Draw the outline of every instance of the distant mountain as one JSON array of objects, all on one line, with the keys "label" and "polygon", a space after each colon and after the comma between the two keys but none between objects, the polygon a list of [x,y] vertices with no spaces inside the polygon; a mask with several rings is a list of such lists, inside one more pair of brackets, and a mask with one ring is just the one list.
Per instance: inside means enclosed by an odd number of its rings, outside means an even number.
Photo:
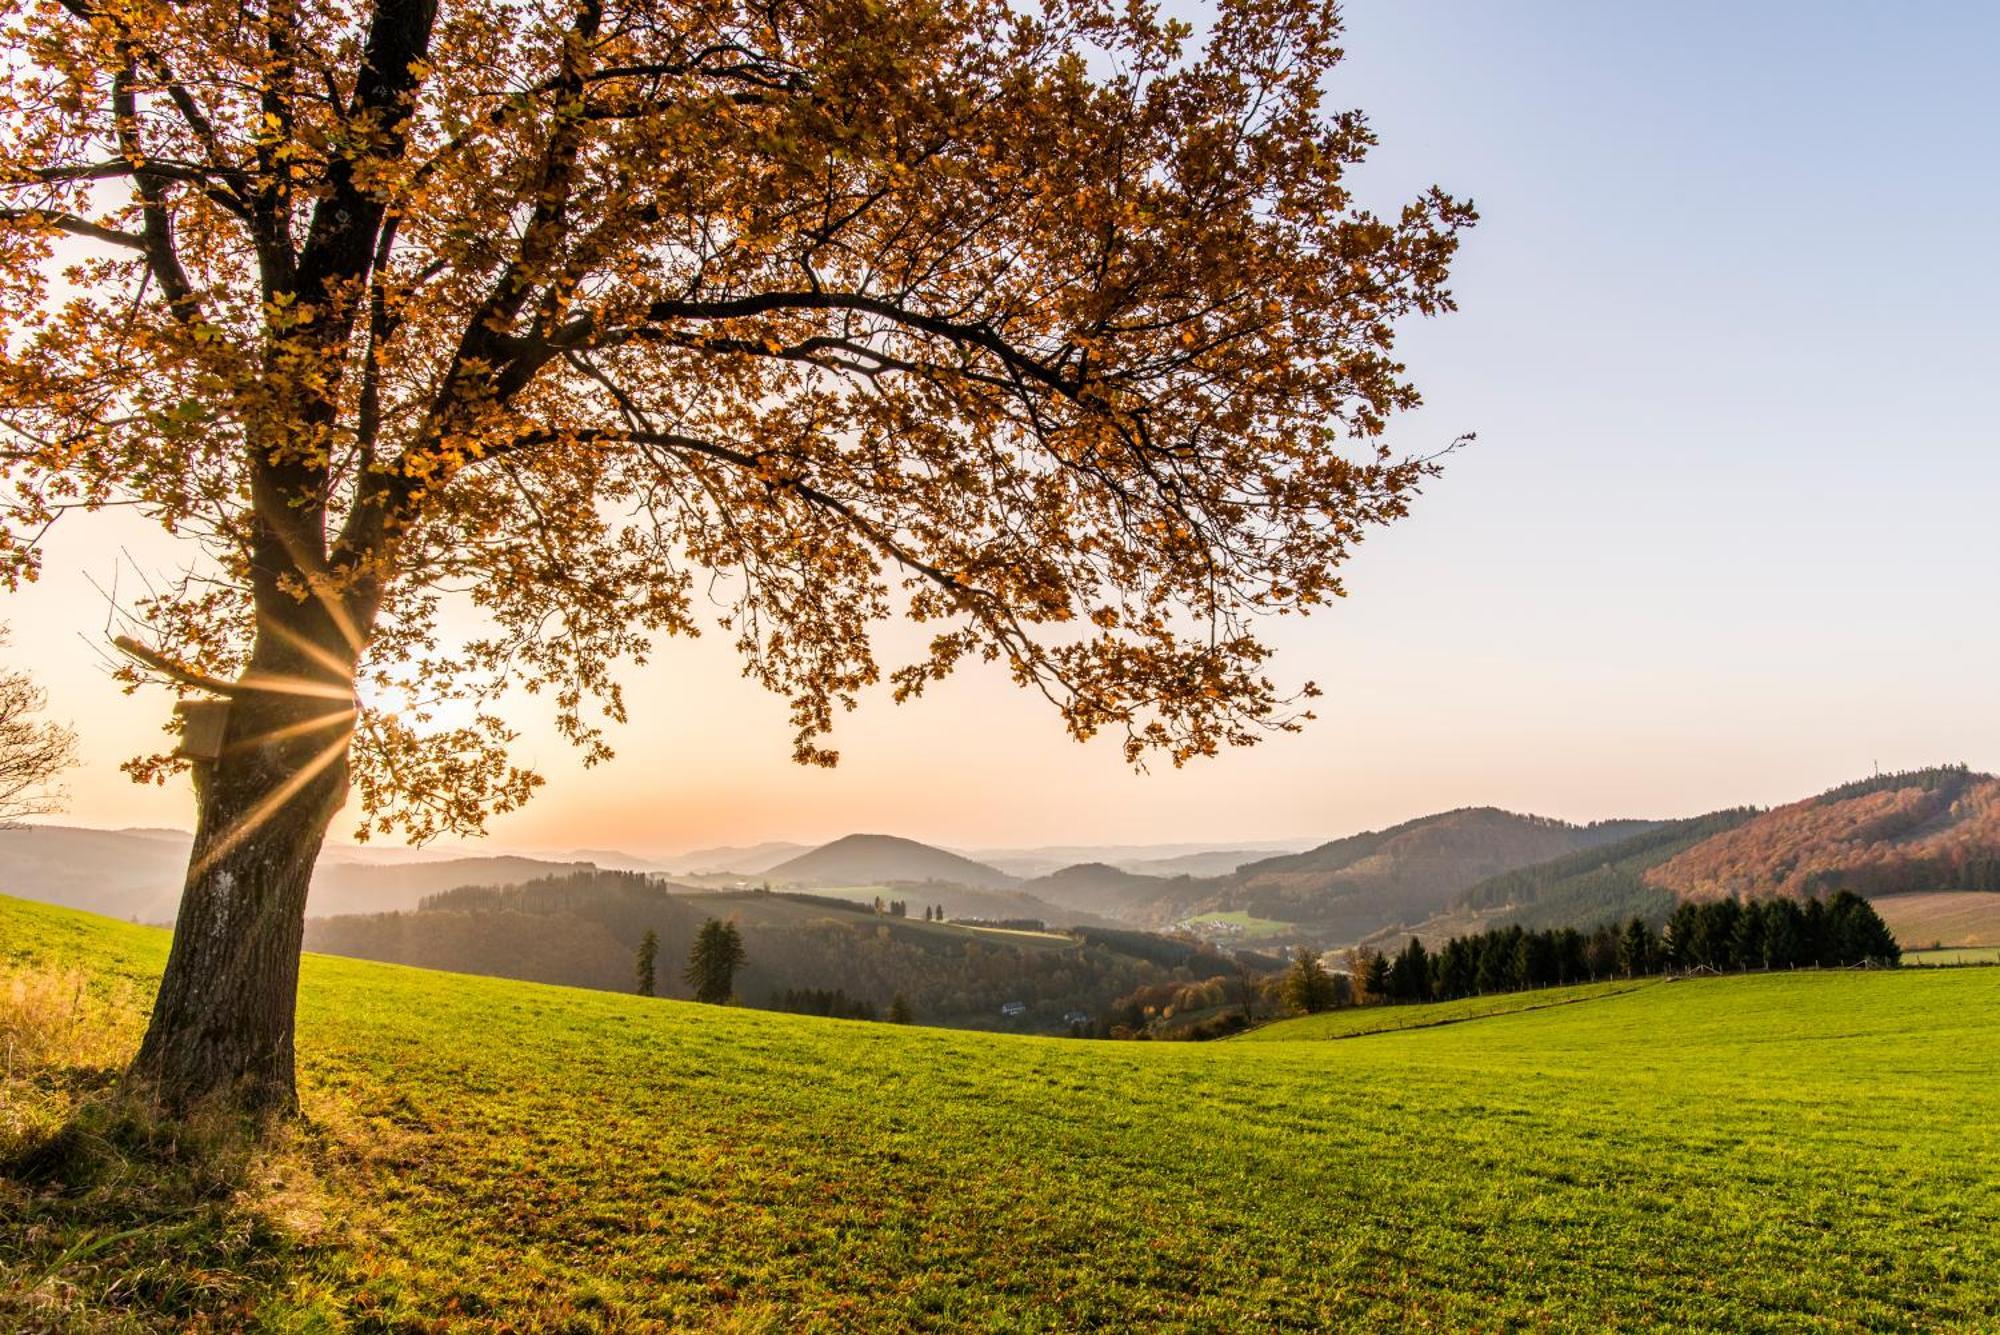
[{"label": "distant mountain", "polygon": [[596,869],[589,862],[558,862],[514,856],[455,858],[441,861],[382,866],[323,862],[316,868],[307,901],[307,913],[313,916],[390,911],[415,907],[425,896],[463,886],[514,885],[541,877]]},{"label": "distant mountain", "polygon": [[1824,896],[1843,889],[1869,897],[1929,891],[2000,891],[2000,779],[1959,766],[1883,775],[1837,787],[1815,797],[1770,810],[1662,861],[1645,875],[1646,883],[1684,899]]},{"label": "distant mountain", "polygon": [[1180,876],[1213,877],[1229,875],[1247,864],[1268,858],[1273,854],[1270,849],[1235,848],[1200,851],[1162,858],[1128,861],[1115,864],[1123,870],[1140,875],[1171,878]]},{"label": "distant mountain", "polygon": [[932,846],[894,836],[854,833],[769,868],[765,873],[772,881],[824,885],[863,885],[935,881],[979,888],[1012,888],[1019,879],[990,866]]},{"label": "distant mountain", "polygon": [[811,845],[781,841],[769,841],[749,846],[726,846],[698,849],[660,859],[660,865],[667,870],[683,874],[732,873],[748,876],[765,873],[775,866],[810,850]]},{"label": "distant mountain", "polygon": [[1311,839],[1239,841],[1227,845],[1194,843],[1090,845],[1063,845],[959,850],[963,855],[1024,879],[1046,876],[1072,866],[1100,863],[1125,871],[1147,875],[1215,875],[1230,872],[1243,863],[1281,853],[1294,852],[1311,846]]},{"label": "distant mountain", "polygon": [[1254,917],[1296,924],[1302,933],[1326,942],[1355,941],[1396,923],[1421,921],[1471,886],[1491,876],[1651,829],[1656,822],[1623,820],[1585,826],[1486,807],[1455,810],[1340,839],[1302,853],[1255,861],[1216,881],[1189,906],[1192,913],[1243,911]]},{"label": "distant mountain", "polygon": [[[176,915],[192,838],[187,832],[164,830],[107,830],[40,824],[0,830],[0,892],[143,922],[171,923]],[[316,868],[308,901],[308,914],[365,912],[414,907],[424,895],[464,884],[508,884],[590,866],[516,857],[441,857],[434,860],[372,861],[377,849],[327,848]]]},{"label": "distant mountain", "polygon": [[1074,865],[1025,883],[1023,889],[1045,900],[1065,907],[1129,921],[1141,921],[1158,915],[1154,911],[1161,902],[1177,894],[1185,897],[1191,886],[1187,877],[1173,879],[1132,873],[1101,862]]},{"label": "distant mountain", "polygon": [[107,830],[34,823],[0,831],[0,892],[117,917],[153,923],[170,923],[176,915],[192,839],[187,832],[160,830]]}]

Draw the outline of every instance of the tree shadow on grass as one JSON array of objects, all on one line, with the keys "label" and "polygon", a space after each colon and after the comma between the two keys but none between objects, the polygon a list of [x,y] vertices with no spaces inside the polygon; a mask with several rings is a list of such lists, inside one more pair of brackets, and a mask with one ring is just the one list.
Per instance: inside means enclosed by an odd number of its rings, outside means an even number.
[{"label": "tree shadow on grass", "polygon": [[[0,1073],[0,1330],[43,1332],[142,1330],[210,1331],[334,1329],[339,1308],[315,1271],[325,1247],[316,1165],[324,1140],[309,1127],[254,1122],[217,1108],[172,1118],[122,1079],[122,1062],[98,1043],[90,1053],[71,1043],[10,1046]],[[29,1036],[49,1039],[46,1026]]]}]

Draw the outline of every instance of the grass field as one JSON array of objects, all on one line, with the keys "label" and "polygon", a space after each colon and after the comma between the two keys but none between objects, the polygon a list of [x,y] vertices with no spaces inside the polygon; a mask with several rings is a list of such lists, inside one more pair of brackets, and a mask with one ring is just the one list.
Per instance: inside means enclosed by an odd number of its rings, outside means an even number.
[{"label": "grass field", "polygon": [[1874,897],[1871,902],[1901,944],[1924,947],[1936,942],[1948,946],[1982,946],[2000,943],[2000,892],[1937,891]]},{"label": "grass field", "polygon": [[1987,946],[1983,947],[1948,947],[1937,949],[1906,950],[1903,955],[1903,963],[1915,965],[1949,965],[2000,964],[2000,947]]},{"label": "grass field", "polygon": [[1642,978],[1471,997],[1431,1004],[1363,1006],[1283,1020],[1254,1029],[1233,1040],[1240,1042],[1279,1042],[1339,1038],[1437,1026],[1611,997],[1659,984],[1660,979]]},{"label": "grass field", "polygon": [[[1673,983],[1347,1042],[1097,1043],[980,1035],[717,1009],[312,956],[302,982],[300,1060],[309,1124],[222,1188],[149,1192],[133,1171],[69,1193],[0,1181],[0,1327],[208,1324],[207,1329],[520,1330],[1547,1329],[1708,1330],[1993,1329],[2000,1325],[2000,970],[1951,970],[1740,977]],[[165,934],[0,898],[1,1025],[39,1016],[46,1043],[8,1049],[0,1137],[30,1142],[96,1088],[130,1043]]]},{"label": "grass field", "polygon": [[1296,927],[1293,923],[1256,917],[1244,910],[1212,912],[1186,920],[1189,926],[1199,927],[1205,925],[1224,925],[1236,927],[1244,939],[1263,939],[1291,932]]}]

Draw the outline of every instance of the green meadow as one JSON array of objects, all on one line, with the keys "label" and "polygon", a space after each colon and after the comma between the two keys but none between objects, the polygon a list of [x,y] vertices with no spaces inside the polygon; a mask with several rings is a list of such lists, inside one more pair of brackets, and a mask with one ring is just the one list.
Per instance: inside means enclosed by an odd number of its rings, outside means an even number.
[{"label": "green meadow", "polygon": [[1339,1038],[1437,1026],[1607,998],[1662,983],[1660,978],[1643,977],[1637,979],[1570,985],[1461,998],[1437,1003],[1380,1005],[1345,1008],[1273,1022],[1236,1037],[1234,1042],[1279,1042]]},{"label": "green meadow", "polygon": [[1945,947],[1904,952],[1903,961],[1910,965],[1946,966],[2000,964],[2000,947]]},{"label": "green meadow", "polygon": [[1245,910],[1208,912],[1187,920],[1192,926],[1215,925],[1235,926],[1245,939],[1263,939],[1291,932],[1296,927],[1293,923],[1254,916]]},{"label": "green meadow", "polygon": [[[171,1132],[110,1137],[93,1175],[0,1178],[0,1329],[565,1330],[1976,1330],[2000,1328],[2000,969],[1801,974],[1601,988],[1550,1003],[1333,1041],[1317,1020],[1211,1044],[1090,1042],[963,1033],[763,1014],[308,956],[298,1041],[306,1122],[223,1173],[198,1171]],[[134,1040],[165,933],[0,898],[1,1150],[19,1157],[103,1091]]]}]

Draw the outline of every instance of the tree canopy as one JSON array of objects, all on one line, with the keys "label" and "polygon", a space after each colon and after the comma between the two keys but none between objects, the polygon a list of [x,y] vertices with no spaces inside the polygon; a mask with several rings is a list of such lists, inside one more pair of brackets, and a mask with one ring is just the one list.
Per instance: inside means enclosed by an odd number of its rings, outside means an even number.
[{"label": "tree canopy", "polygon": [[[1397,321],[1449,307],[1446,270],[1472,209],[1438,190],[1383,218],[1356,205],[1345,176],[1373,141],[1363,116],[1324,105],[1340,24],[1330,2],[1225,0],[1204,37],[1150,8],[1081,2],[758,5],[693,0],[350,0],[309,5],[209,0],[6,0],[0,86],[0,365],[9,579],[32,577],[46,524],[70,509],[127,504],[203,546],[204,559],[133,609],[183,688],[257,674],[257,636],[305,640],[303,672],[361,684],[353,770],[367,825],[425,836],[468,830],[526,798],[537,777],[508,763],[497,699],[511,685],[545,693],[588,760],[609,755],[604,723],[625,713],[614,666],[718,619],[756,680],[789,698],[799,760],[830,763],[833,719],[878,679],[906,699],[968,659],[991,661],[1052,701],[1079,738],[1108,730],[1176,762],[1298,722],[1304,691],[1268,679],[1258,616],[1309,609],[1340,592],[1334,570],[1369,525],[1397,518],[1431,464],[1383,448],[1384,423],[1417,397],[1391,350]],[[935,630],[915,662],[878,663],[870,624],[901,612]],[[439,609],[459,596],[484,614],[472,637],[445,637]],[[474,721],[446,728],[429,711],[453,696]]]}]

